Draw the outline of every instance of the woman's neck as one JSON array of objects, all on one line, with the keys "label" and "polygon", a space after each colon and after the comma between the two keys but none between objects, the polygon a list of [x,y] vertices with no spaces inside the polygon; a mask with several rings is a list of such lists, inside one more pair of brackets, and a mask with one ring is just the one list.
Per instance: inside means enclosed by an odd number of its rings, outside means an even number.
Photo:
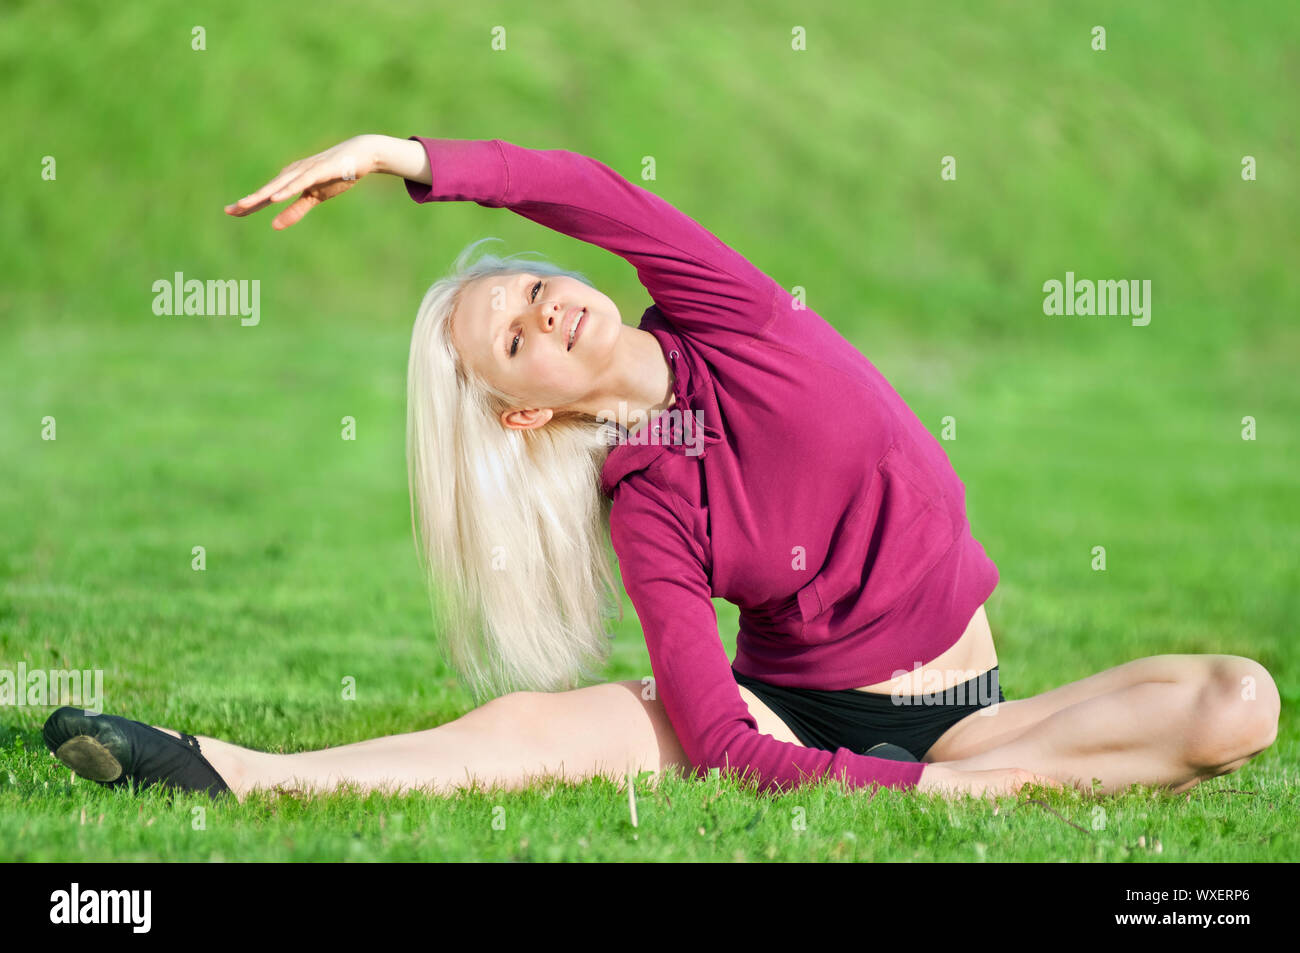
[{"label": "woman's neck", "polygon": [[590,414],[604,420],[615,420],[634,431],[652,415],[675,405],[674,377],[657,338],[649,332],[625,325],[615,346],[613,360],[596,391],[587,398],[574,405],[574,409]]}]

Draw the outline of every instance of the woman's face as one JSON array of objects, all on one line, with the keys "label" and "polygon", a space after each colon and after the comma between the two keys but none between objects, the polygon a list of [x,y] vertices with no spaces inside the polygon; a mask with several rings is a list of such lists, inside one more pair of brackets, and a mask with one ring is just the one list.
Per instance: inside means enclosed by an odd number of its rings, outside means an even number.
[{"label": "woman's face", "polygon": [[[612,299],[573,277],[518,273],[477,278],[465,287],[451,319],[451,339],[462,359],[491,385],[516,398],[521,408],[567,410],[596,391],[598,381],[611,365],[614,347],[622,327],[620,314]],[[519,417],[514,422],[528,426],[531,418]],[[570,332],[576,327],[577,335],[570,347]]]}]

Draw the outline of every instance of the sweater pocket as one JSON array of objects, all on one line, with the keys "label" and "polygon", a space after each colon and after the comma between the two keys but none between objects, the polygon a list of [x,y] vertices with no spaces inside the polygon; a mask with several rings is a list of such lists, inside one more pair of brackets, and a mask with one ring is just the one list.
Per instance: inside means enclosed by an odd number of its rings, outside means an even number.
[{"label": "sweater pocket", "polygon": [[954,529],[940,482],[931,469],[916,462],[915,456],[895,442],[877,464],[877,475],[861,504],[845,520],[822,570],[797,595],[799,614],[803,623],[800,635],[805,641],[816,642],[837,638],[884,615],[922,580],[952,546]]},{"label": "sweater pocket", "polygon": [[811,590],[816,580],[811,580],[795,594],[764,605],[747,607],[742,610],[742,629],[746,623],[767,635],[779,636],[800,641],[806,624],[802,609],[803,594]]}]

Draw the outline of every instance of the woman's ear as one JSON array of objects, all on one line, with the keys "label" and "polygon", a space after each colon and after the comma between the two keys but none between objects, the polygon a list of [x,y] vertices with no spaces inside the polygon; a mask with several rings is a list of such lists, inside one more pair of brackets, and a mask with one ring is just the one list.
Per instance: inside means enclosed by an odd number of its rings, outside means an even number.
[{"label": "woman's ear", "polygon": [[553,410],[547,409],[533,409],[506,411],[502,413],[501,418],[503,425],[508,428],[526,430],[535,429],[544,425],[553,417]]}]

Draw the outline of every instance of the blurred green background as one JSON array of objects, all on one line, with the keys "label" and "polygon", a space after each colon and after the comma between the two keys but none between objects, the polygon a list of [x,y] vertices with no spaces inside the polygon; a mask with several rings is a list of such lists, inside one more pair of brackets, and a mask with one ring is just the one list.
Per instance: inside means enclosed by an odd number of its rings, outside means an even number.
[{"label": "blurred green background", "polygon": [[[1293,3],[857,3],[828,7],[770,2],[595,4],[560,1],[547,4],[379,2],[330,6],[7,2],[0,10],[6,184],[0,222],[0,665],[104,669],[106,709],[269,750],[299,750],[439,725],[473,703],[430,645],[428,603],[411,542],[404,460],[405,371],[410,329],[422,294],[469,241],[492,234],[586,272],[634,324],[649,301],[626,262],[513,215],[467,203],[415,206],[398,180],[377,176],[276,234],[269,210],[239,221],[221,212],[288,164],[361,132],[491,139],[589,154],[679,206],[786,286],[805,286],[809,304],[872,359],[935,434],[951,414],[958,438],[944,445],[966,486],[972,527],[1002,573],[989,610],[1008,698],[1024,697],[1144,655],[1206,652],[1251,656],[1271,670],[1285,698],[1280,739],[1246,771],[1296,767],[1297,436],[1300,420],[1295,93],[1300,75]],[[1066,275],[1152,281],[1152,318],[1044,316],[1042,284]],[[188,277],[261,280],[261,320],[152,314],[154,280]],[[648,676],[648,657],[629,601],[607,679]],[[43,710],[0,712],[0,746],[36,743]],[[719,601],[721,637],[733,649],[736,611]],[[357,701],[339,702],[340,678],[357,677]],[[192,546],[206,546],[207,571],[190,570]],[[343,416],[357,419],[357,440],[339,439]],[[944,155],[957,158],[956,181],[939,178]],[[40,439],[44,416],[57,418],[57,441]],[[1244,155],[1256,157],[1257,181],[1242,181]],[[646,155],[656,158],[657,180],[639,180]],[[1093,26],[1105,26],[1107,50],[1092,50]],[[1089,568],[1097,545],[1106,547],[1106,572]],[[493,26],[506,27],[506,50],[491,49]],[[1244,416],[1256,418],[1257,440],[1241,439]],[[806,50],[792,50],[793,27],[806,28]],[[204,27],[206,49],[192,50],[192,27]],[[55,180],[42,179],[43,157],[57,161]]]}]

